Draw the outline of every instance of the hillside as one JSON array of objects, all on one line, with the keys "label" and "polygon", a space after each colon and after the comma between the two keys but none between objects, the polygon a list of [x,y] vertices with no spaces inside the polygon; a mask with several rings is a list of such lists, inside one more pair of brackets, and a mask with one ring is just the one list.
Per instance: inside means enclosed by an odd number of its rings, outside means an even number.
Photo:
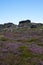
[{"label": "hillside", "polygon": [[16,25],[12,23],[2,24],[2,27],[0,24],[0,65],[43,65],[43,24],[39,23],[31,23],[31,21],[30,20],[26,20],[24,23],[24,21],[20,21],[18,25]]}]

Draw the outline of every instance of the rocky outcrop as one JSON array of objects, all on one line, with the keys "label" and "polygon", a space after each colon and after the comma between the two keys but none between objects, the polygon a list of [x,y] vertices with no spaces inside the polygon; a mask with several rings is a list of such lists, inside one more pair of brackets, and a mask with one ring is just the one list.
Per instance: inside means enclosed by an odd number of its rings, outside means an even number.
[{"label": "rocky outcrop", "polygon": [[31,28],[37,28],[37,25],[33,25],[35,24],[31,25]]},{"label": "rocky outcrop", "polygon": [[0,24],[0,31],[7,31],[5,30],[10,31],[17,28],[17,25],[16,25],[12,23],[6,23],[4,24]]},{"label": "rocky outcrop", "polygon": [[14,26],[14,24],[12,23],[5,23],[4,26],[4,28],[8,28]]},{"label": "rocky outcrop", "polygon": [[16,25],[12,23],[10,23],[0,24],[0,31],[6,30],[8,31],[12,30],[10,31],[15,30],[19,28],[32,28],[43,27],[43,24],[39,23],[32,23],[31,20],[22,20],[24,21],[19,21],[19,23],[20,24]]},{"label": "rocky outcrop", "polygon": [[31,23],[31,21],[29,20],[23,20],[25,21],[20,21],[18,26],[21,27],[30,27]]},{"label": "rocky outcrop", "polygon": [[20,21],[18,27],[21,28],[25,27],[32,28],[36,28],[42,26],[43,26],[43,24],[39,23],[32,23],[31,20],[23,20],[25,21]]}]

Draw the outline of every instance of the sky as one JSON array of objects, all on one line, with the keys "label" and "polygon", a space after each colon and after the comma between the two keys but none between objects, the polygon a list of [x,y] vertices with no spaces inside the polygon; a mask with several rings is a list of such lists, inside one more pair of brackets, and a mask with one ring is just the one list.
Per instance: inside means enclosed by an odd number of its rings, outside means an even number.
[{"label": "sky", "polygon": [[27,20],[28,19],[32,21],[33,22],[39,23],[43,23],[43,0],[0,0],[0,24],[11,22],[15,24],[16,24],[20,23],[18,22],[22,20]]}]

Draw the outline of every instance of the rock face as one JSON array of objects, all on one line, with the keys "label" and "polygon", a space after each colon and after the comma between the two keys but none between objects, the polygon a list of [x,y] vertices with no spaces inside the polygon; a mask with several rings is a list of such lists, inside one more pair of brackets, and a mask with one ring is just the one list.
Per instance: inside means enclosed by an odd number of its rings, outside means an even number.
[{"label": "rock face", "polygon": [[37,28],[37,25],[33,25],[35,24],[31,25],[31,28]]},{"label": "rock face", "polygon": [[16,25],[12,23],[7,23],[3,24],[0,24],[0,31],[4,31],[5,30],[9,31],[17,28],[17,25]]},{"label": "rock face", "polygon": [[43,26],[43,24],[39,23],[31,23],[31,20],[23,20],[25,21],[20,21],[18,27],[21,28],[25,27],[30,28],[36,28],[42,26]]},{"label": "rock face", "polygon": [[7,31],[11,31],[15,30],[19,28],[34,28],[43,27],[43,24],[39,23],[31,23],[31,20],[22,20],[24,21],[20,21],[19,24],[20,25],[16,25],[12,23],[10,23],[0,24],[0,31],[4,31],[2,30]]},{"label": "rock face", "polygon": [[4,28],[8,28],[12,26],[14,26],[14,24],[12,23],[5,23],[4,26]]},{"label": "rock face", "polygon": [[23,20],[25,21],[20,21],[18,26],[21,27],[30,27],[31,23],[30,25],[31,21],[29,20]]}]

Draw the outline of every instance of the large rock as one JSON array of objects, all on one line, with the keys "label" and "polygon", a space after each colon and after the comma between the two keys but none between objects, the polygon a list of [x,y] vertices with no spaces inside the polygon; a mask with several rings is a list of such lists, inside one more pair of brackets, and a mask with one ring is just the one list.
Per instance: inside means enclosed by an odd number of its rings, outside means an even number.
[{"label": "large rock", "polygon": [[5,25],[1,24],[0,25],[0,30],[1,32],[4,28],[2,27]]},{"label": "large rock", "polygon": [[30,27],[31,21],[29,20],[23,20],[25,21],[20,21],[18,26],[21,27]]},{"label": "large rock", "polygon": [[14,24],[12,23],[5,23],[4,26],[4,28],[8,28],[12,26],[14,26]]},{"label": "large rock", "polygon": [[35,24],[31,25],[31,28],[37,28],[37,25],[33,25]]},{"label": "large rock", "polygon": [[7,23],[3,24],[0,24],[0,31],[12,31],[17,28],[17,25],[16,25],[12,23]]}]

